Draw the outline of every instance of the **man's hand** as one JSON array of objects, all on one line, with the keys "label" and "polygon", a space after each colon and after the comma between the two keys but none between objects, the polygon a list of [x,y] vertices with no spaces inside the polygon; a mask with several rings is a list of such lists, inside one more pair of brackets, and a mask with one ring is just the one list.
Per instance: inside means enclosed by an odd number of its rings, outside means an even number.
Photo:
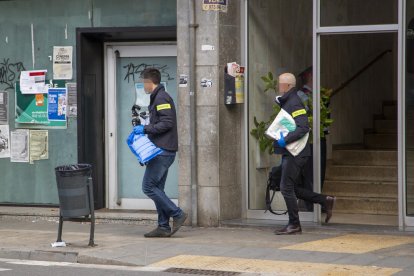
[{"label": "man's hand", "polygon": [[277,140],[278,145],[282,148],[285,148],[286,146],[285,140],[282,132],[280,132],[280,138],[281,139]]},{"label": "man's hand", "polygon": [[138,125],[134,127],[134,133],[137,135],[144,134],[144,125]]}]

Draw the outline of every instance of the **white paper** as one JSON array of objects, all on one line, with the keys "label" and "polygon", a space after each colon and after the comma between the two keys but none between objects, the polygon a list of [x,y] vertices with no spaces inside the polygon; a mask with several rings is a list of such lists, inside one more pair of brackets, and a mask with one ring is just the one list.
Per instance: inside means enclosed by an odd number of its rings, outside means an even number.
[{"label": "white paper", "polygon": [[0,124],[8,124],[8,93],[6,92],[0,92]]},{"label": "white paper", "polygon": [[72,79],[73,75],[72,63],[73,55],[73,47],[71,46],[54,46],[53,49],[53,78],[57,80],[68,80]]},{"label": "white paper", "polygon": [[230,62],[232,63],[227,63],[227,73],[232,76],[235,77],[236,77],[236,76],[240,69],[240,65],[235,62]]},{"label": "white paper", "polygon": [[67,116],[70,117],[77,117],[77,87],[76,83],[68,83],[66,84],[67,92],[67,105],[68,103]]},{"label": "white paper", "polygon": [[0,125],[0,158],[6,158],[10,157],[10,146],[9,129],[9,125]]},{"label": "white paper", "polygon": [[[276,140],[280,139],[282,134],[285,138],[288,133],[296,129],[296,125],[294,120],[292,116],[287,112],[282,108],[268,129],[266,130],[265,135],[272,139]],[[308,133],[298,140],[286,145],[286,149],[294,156],[297,156],[305,147],[308,140],[309,134]]]},{"label": "white paper", "polygon": [[24,94],[40,94],[47,93],[47,85],[46,87],[45,82],[47,71],[48,70],[34,70],[32,71],[22,71],[20,77],[20,89],[23,95]]},{"label": "white paper", "polygon": [[11,134],[11,162],[29,162],[29,130],[27,129],[17,129],[19,130],[12,131]]},{"label": "white paper", "polygon": [[66,247],[66,243],[63,241],[61,242],[55,242],[51,243],[51,246],[55,248],[56,247]]},{"label": "white paper", "polygon": [[214,45],[201,45],[201,50],[204,51],[213,51],[215,49]]},{"label": "white paper", "polygon": [[188,75],[182,74],[180,76],[179,83],[179,87],[187,87],[188,85]]},{"label": "white paper", "polygon": [[33,164],[33,161],[38,160],[48,159],[48,130],[30,130],[30,147],[29,145],[30,153],[30,163]]}]

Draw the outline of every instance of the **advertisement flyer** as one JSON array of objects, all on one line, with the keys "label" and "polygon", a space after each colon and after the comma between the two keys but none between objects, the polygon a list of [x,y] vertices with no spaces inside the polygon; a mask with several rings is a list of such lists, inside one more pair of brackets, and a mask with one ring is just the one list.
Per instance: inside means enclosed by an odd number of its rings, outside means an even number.
[{"label": "advertisement flyer", "polygon": [[72,79],[73,75],[72,63],[73,55],[73,47],[71,46],[54,46],[53,49],[53,79],[60,80],[68,80]]},{"label": "advertisement flyer", "polygon": [[[63,129],[67,127],[66,121],[48,121],[48,99],[47,94],[22,94],[20,88],[19,82],[17,82],[15,89],[15,128],[34,128],[38,129],[51,128],[56,128]],[[57,87],[63,87],[64,85],[62,81],[58,81],[53,85],[60,85]]]},{"label": "advertisement flyer", "polygon": [[29,130],[27,129],[17,129],[19,130],[12,131],[10,135],[11,137],[11,153],[10,158],[11,158],[10,162],[29,162]]},{"label": "advertisement flyer", "polygon": [[8,124],[8,93],[6,92],[0,92],[0,124]]},{"label": "advertisement flyer", "polygon": [[30,139],[29,137],[30,143],[29,147],[30,153],[30,162],[32,165],[35,160],[41,160],[48,159],[48,130],[30,130]]},{"label": "advertisement flyer", "polygon": [[47,93],[47,88],[45,84],[47,70],[35,70],[33,71],[22,71],[20,77],[20,89],[23,95],[24,94],[36,94]]},{"label": "advertisement flyer", "polygon": [[67,89],[65,88],[49,88],[48,91],[48,104],[47,108],[48,112],[48,120],[51,121],[66,121],[67,96]]},{"label": "advertisement flyer", "polygon": [[77,117],[77,87],[76,83],[68,83],[66,84],[67,92],[67,102],[68,106],[67,111],[68,114],[66,115],[69,117]]},{"label": "advertisement flyer", "polygon": [[10,152],[9,125],[0,125],[0,158],[6,158],[10,157]]}]

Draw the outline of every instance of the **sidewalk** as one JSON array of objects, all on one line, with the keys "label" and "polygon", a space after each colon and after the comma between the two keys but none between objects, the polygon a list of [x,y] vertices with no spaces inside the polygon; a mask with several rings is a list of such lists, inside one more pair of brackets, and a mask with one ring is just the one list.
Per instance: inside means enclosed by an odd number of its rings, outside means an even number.
[{"label": "sidewalk", "polygon": [[62,248],[53,248],[49,245],[56,240],[58,224],[56,220],[40,215],[33,210],[33,217],[29,219],[21,217],[0,215],[0,258],[8,258],[118,265],[161,267],[167,269],[191,269],[240,272],[282,275],[348,275],[412,275],[414,270],[414,233],[396,231],[384,228],[342,227],[337,225],[327,226],[303,225],[304,234],[292,236],[274,236],[273,231],[274,227],[246,228],[199,228],[183,227],[173,238],[159,239],[146,239],[142,235],[154,227],[154,214],[148,212],[145,220],[118,221],[120,217],[131,217],[135,215],[122,213],[112,220],[101,219],[96,225],[95,242],[98,246],[91,248],[87,246],[89,238],[89,223],[64,222],[63,238],[69,246]]}]

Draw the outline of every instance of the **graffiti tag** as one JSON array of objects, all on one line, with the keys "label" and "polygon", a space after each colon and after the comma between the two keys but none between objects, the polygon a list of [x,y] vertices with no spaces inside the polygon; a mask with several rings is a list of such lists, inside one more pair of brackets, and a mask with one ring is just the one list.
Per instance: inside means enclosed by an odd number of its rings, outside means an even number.
[{"label": "graffiti tag", "polygon": [[25,71],[25,68],[22,62],[11,63],[9,62],[10,58],[4,58],[3,61],[0,61],[0,86],[1,84],[5,85],[5,90],[12,89],[14,89],[14,85],[15,81],[19,78],[20,74],[21,71]]},{"label": "graffiti tag", "polygon": [[129,64],[122,67],[126,69],[126,73],[124,79],[128,81],[128,83],[131,81],[135,82],[135,78],[139,79],[140,76],[143,71],[148,68],[155,68],[159,70],[161,74],[162,79],[166,79],[167,81],[175,79],[168,73],[169,69],[170,68],[166,65],[152,64],[147,64],[143,63],[138,65],[135,65],[132,63]]}]

